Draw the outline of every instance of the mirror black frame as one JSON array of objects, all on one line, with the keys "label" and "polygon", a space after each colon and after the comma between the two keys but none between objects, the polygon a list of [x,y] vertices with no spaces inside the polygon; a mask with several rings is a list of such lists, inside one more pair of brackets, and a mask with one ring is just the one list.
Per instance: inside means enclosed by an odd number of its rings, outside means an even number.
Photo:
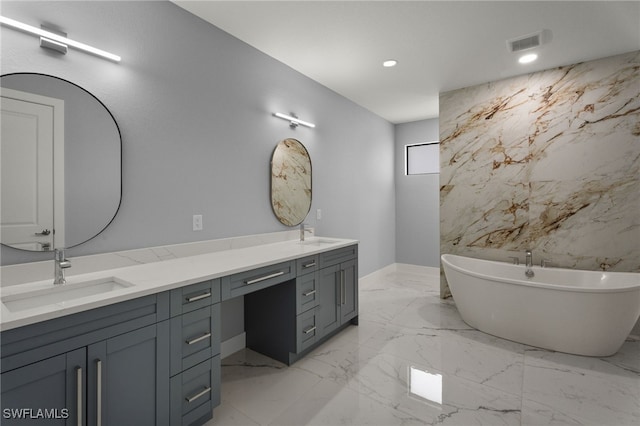
[{"label": "mirror black frame", "polygon": [[[95,238],[107,229],[115,219],[122,205],[123,183],[122,175],[123,153],[122,134],[118,123],[110,109],[98,98],[91,92],[79,85],[66,79],[56,76],[44,73],[28,72],[14,72],[0,75],[0,83],[2,78],[14,75],[21,75],[42,76],[62,81],[76,87],[87,94],[101,105],[111,118],[112,119],[116,129],[120,146],[120,152],[119,156],[120,170],[119,197],[118,204],[114,211],[113,215],[107,223],[92,236],[84,240],[69,246],[65,246],[64,248],[72,248],[88,242]],[[24,249],[5,244],[0,242],[1,245],[23,252],[37,253],[46,252],[46,251]],[[51,251],[55,248],[55,244]]]}]

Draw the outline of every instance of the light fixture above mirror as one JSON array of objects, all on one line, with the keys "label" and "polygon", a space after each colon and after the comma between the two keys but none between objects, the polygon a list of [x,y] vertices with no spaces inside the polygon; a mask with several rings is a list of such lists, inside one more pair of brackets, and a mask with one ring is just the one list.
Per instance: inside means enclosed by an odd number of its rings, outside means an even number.
[{"label": "light fixture above mirror", "polygon": [[287,120],[290,122],[290,127],[295,128],[299,126],[297,125],[302,125],[306,127],[313,128],[315,128],[315,124],[310,122],[304,121],[299,119],[295,114],[291,113],[289,115],[277,112],[272,114],[274,115],[274,116],[282,119]]},{"label": "light fixture above mirror", "polygon": [[0,15],[0,24],[41,37],[41,46],[58,51],[65,54],[68,46],[115,62],[121,62],[121,57],[117,55],[71,39],[56,33],[40,28],[35,27]]}]

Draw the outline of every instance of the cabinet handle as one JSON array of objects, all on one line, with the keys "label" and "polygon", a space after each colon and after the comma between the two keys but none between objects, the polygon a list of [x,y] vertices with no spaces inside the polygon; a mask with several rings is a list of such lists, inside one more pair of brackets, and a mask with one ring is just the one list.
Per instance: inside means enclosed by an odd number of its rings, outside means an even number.
[{"label": "cabinet handle", "polygon": [[96,421],[96,426],[101,426],[102,414],[102,362],[99,358],[96,362],[96,371],[97,378],[96,380],[97,392]]},{"label": "cabinet handle", "polygon": [[313,261],[313,262],[306,264],[302,264],[303,268],[308,268],[316,266],[316,261]]},{"label": "cabinet handle", "polygon": [[316,292],[315,288],[314,290],[306,291],[308,292],[301,294],[306,297],[307,297],[312,295],[316,293]]},{"label": "cabinet handle", "polygon": [[274,273],[258,278],[251,280],[245,281],[245,284],[248,285],[254,284],[262,281],[277,277],[285,274],[285,272],[284,271],[280,271],[275,273]]},{"label": "cabinet handle", "polygon": [[188,403],[190,403],[196,400],[210,392],[211,392],[211,387],[205,387],[202,391],[190,397],[187,397],[185,398]]},{"label": "cabinet handle", "polygon": [[83,393],[83,389],[82,380],[83,372],[81,367],[77,367],[76,370],[77,392],[77,425],[82,426],[83,422],[82,423],[83,415],[83,399],[82,401]]},{"label": "cabinet handle", "polygon": [[346,295],[345,276],[345,270],[341,271],[341,305],[344,305],[346,302]]},{"label": "cabinet handle", "polygon": [[210,297],[212,294],[211,292],[207,292],[197,296],[187,297],[186,299],[188,303],[194,302],[200,300]]},{"label": "cabinet handle", "polygon": [[191,345],[199,342],[203,340],[207,339],[212,336],[212,332],[208,332],[203,335],[199,337],[190,340],[186,340],[187,345]]},{"label": "cabinet handle", "polygon": [[313,326],[306,330],[303,330],[304,335],[305,334],[308,334],[316,330],[316,326]]}]

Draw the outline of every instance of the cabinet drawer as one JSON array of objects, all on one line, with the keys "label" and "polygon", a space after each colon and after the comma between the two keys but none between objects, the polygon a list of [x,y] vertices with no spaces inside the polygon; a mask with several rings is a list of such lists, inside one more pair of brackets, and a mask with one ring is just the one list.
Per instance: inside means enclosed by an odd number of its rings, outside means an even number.
[{"label": "cabinet drawer", "polygon": [[318,260],[318,255],[308,256],[309,257],[301,258],[296,260],[296,270],[297,276],[299,276],[310,273],[315,272],[318,268],[319,263]]},{"label": "cabinet drawer", "polygon": [[314,308],[297,316],[296,327],[296,352],[299,353],[312,346],[316,342],[316,338],[318,331],[316,328],[316,313]]},{"label": "cabinet drawer", "polygon": [[319,269],[353,259],[357,256],[358,245],[355,245],[350,246],[334,250],[328,252],[320,253],[319,258]]},{"label": "cabinet drawer", "polygon": [[170,391],[170,408],[171,426],[201,424],[212,417],[213,408],[220,404],[220,359],[218,355],[187,370],[171,378]]},{"label": "cabinet drawer", "polygon": [[296,313],[297,315],[317,306],[318,302],[317,288],[318,278],[317,274],[309,274],[302,276],[298,276],[296,280]]},{"label": "cabinet drawer", "polygon": [[216,279],[175,289],[171,291],[171,316],[175,316],[187,312],[193,311],[220,301],[220,279]]},{"label": "cabinet drawer", "polygon": [[220,353],[220,304],[215,304],[171,319],[171,346],[170,375],[175,375]]},{"label": "cabinet drawer", "polygon": [[295,261],[272,265],[222,278],[222,299],[225,300],[269,287],[276,284],[290,280],[295,276]]}]

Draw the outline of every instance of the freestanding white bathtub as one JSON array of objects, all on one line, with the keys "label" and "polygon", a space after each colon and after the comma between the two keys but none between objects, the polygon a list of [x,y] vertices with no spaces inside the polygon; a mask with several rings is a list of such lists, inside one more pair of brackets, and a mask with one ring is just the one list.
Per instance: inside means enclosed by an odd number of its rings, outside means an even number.
[{"label": "freestanding white bathtub", "polygon": [[477,259],[448,254],[443,254],[441,258],[446,277],[457,307],[463,320],[470,326],[492,335],[533,346],[574,354],[592,356],[609,356],[615,354],[622,345],[640,316],[640,273],[606,272],[534,267],[535,276],[529,279],[525,275],[525,266]]}]

